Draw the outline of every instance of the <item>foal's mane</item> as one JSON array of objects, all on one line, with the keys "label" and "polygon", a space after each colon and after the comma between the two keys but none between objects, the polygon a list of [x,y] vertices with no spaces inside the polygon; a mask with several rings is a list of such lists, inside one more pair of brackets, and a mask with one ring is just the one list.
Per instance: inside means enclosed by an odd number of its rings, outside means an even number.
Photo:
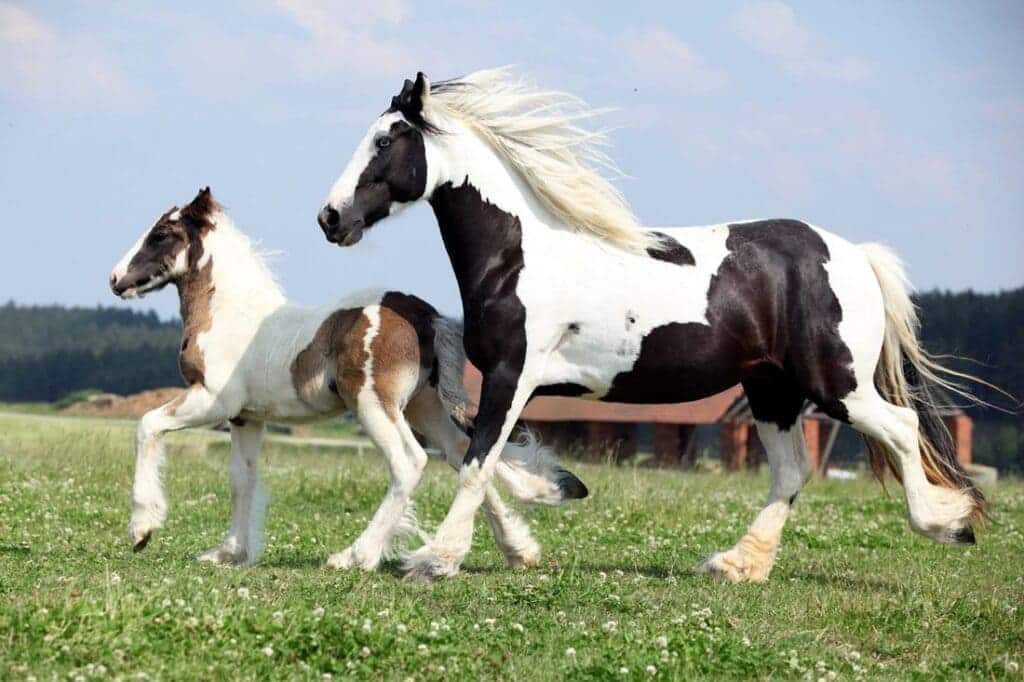
[{"label": "foal's mane", "polygon": [[455,117],[487,142],[515,168],[544,207],[562,222],[582,233],[591,235],[633,251],[660,248],[656,234],[642,229],[623,195],[601,174],[600,170],[620,174],[614,163],[601,149],[609,144],[605,131],[585,129],[580,123],[604,112],[590,108],[578,98],[568,93],[535,89],[516,77],[509,67],[478,71],[462,77],[433,84],[424,106],[425,119]]}]

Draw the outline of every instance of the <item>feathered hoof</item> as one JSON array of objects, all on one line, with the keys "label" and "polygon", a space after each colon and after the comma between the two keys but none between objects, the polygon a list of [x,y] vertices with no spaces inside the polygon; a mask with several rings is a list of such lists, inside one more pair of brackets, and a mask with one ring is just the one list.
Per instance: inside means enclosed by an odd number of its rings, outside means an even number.
[{"label": "feathered hoof", "polygon": [[761,561],[753,561],[735,548],[730,550],[713,554],[702,564],[698,567],[697,572],[725,582],[734,583],[750,582],[755,583],[763,583],[767,581],[772,565]]},{"label": "feathered hoof", "polygon": [[379,564],[379,557],[375,560],[365,557],[361,557],[357,551],[351,546],[342,551],[331,555],[326,562],[325,567],[334,570],[339,570],[360,569],[369,572],[375,571]]},{"label": "feathered hoof", "polygon": [[556,471],[557,478],[556,482],[563,500],[573,500],[586,498],[589,494],[588,489],[580,479],[566,469],[560,468]]},{"label": "feathered hoof", "polygon": [[247,552],[244,549],[221,546],[210,549],[196,556],[196,561],[221,566],[243,566],[247,564],[248,558]]},{"label": "feathered hoof", "polygon": [[456,576],[459,572],[459,566],[456,562],[439,557],[430,550],[429,546],[423,546],[408,556],[404,563],[406,572],[403,579],[414,582],[433,582],[440,579]]},{"label": "feathered hoof", "polygon": [[540,564],[541,554],[541,549],[539,544],[533,541],[527,546],[514,551],[504,552],[507,563],[512,568],[531,568],[536,567]]}]

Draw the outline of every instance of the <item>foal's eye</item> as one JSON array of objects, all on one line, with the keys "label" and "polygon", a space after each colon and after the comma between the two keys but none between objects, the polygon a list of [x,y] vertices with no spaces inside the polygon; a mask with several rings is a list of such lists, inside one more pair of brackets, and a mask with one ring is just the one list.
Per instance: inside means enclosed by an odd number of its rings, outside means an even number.
[{"label": "foal's eye", "polygon": [[376,139],[376,145],[378,149],[383,149],[388,147],[391,143],[391,138],[387,136],[383,136]]}]

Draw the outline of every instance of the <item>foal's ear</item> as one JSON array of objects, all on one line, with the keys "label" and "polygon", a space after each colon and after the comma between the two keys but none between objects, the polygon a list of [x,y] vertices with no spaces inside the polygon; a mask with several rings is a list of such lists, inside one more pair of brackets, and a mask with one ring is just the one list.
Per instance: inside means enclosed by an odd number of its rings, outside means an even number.
[{"label": "foal's ear", "polygon": [[199,220],[203,220],[210,214],[220,207],[213,197],[209,185],[199,191],[195,198],[186,206],[182,209],[182,213]]}]

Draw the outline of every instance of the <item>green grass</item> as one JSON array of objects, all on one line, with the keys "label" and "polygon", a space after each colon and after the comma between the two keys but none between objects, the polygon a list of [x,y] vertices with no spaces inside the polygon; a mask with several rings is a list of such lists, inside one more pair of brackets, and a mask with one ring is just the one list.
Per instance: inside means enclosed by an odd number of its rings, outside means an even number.
[{"label": "green grass", "polygon": [[[190,557],[218,543],[230,519],[226,451],[222,438],[202,432],[172,436],[166,477],[171,508],[167,526],[142,554],[131,555],[125,533],[133,463],[131,427],[123,425],[0,417],[0,678],[132,677],[142,672],[161,679],[268,678],[322,679],[323,673],[385,679],[554,679],[559,678],[646,679],[651,665],[659,678],[1020,678],[1024,655],[1024,485],[1003,482],[992,493],[996,522],[969,551],[939,546],[913,535],[906,526],[897,488],[888,497],[875,483],[814,482],[802,494],[769,585],[719,585],[691,572],[708,552],[732,545],[757,511],[767,484],[765,476],[724,476],[578,465],[573,467],[591,487],[593,497],[568,509],[530,511],[529,518],[546,553],[540,569],[506,569],[482,519],[462,576],[434,585],[405,583],[391,564],[376,574],[324,571],[326,554],[345,547],[360,532],[384,492],[385,478],[381,460],[271,443],[264,452],[264,473],[272,497],[265,558],[253,568],[227,569],[198,564]],[[429,529],[436,526],[452,496],[454,476],[432,464],[417,498],[421,517]]]}]

